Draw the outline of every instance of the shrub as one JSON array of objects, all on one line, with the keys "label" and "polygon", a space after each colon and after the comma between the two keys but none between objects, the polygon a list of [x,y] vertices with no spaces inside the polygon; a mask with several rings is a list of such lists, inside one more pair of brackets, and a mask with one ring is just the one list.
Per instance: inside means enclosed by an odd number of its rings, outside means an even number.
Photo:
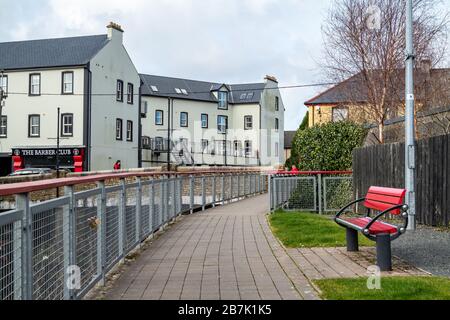
[{"label": "shrub", "polygon": [[327,171],[331,171],[348,170],[352,168],[352,153],[354,149],[361,146],[367,133],[363,127],[352,122],[345,121],[343,122],[333,122],[298,131],[293,141],[291,162],[298,164],[299,169],[305,171],[314,171],[318,170]]}]

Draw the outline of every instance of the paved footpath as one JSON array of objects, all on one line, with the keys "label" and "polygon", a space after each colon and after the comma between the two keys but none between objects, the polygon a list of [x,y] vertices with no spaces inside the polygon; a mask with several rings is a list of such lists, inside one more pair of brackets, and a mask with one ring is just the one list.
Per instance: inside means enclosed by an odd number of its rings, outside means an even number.
[{"label": "paved footpath", "polygon": [[268,225],[266,217],[268,210],[268,196],[264,195],[190,215],[185,217],[153,242],[124,272],[106,293],[104,299],[156,300],[160,299],[175,300],[179,299],[194,300],[267,300],[284,300],[318,299],[317,293],[310,284],[298,265],[274,237]]},{"label": "paved footpath", "polygon": [[[268,212],[268,195],[263,195],[187,216],[175,224],[154,241],[127,267],[101,298],[115,300],[124,299],[137,300],[141,299],[150,300],[220,300],[299,300],[303,299],[314,300],[319,299],[316,291],[309,282],[317,279],[336,278],[367,277],[367,268],[375,263],[375,248],[363,248],[357,253],[349,253],[343,248],[317,248],[285,249],[271,232],[266,216]],[[392,276],[424,275],[426,273],[394,257],[394,270],[384,274]]]}]

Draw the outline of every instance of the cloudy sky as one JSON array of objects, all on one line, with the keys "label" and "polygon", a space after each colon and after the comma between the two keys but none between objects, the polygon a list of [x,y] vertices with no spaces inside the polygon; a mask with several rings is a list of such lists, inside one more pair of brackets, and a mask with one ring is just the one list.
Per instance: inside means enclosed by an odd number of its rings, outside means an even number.
[{"label": "cloudy sky", "polygon": [[[9,41],[107,33],[105,27],[110,20],[122,25],[125,31],[125,45],[139,71],[145,73],[228,83],[260,82],[266,74],[274,75],[280,80],[280,85],[307,84],[323,81],[319,66],[322,45],[321,25],[331,4],[330,0],[124,0],[19,0],[0,0],[0,42]],[[306,111],[303,103],[323,88],[283,89],[283,97],[286,107],[286,129],[297,129]]]}]

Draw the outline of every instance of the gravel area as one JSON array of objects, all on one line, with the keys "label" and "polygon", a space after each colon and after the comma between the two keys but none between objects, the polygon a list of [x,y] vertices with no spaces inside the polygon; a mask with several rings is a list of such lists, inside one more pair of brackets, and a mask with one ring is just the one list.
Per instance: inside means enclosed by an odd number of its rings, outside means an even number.
[{"label": "gravel area", "polygon": [[393,254],[415,266],[433,274],[433,275],[450,277],[450,231],[442,231],[432,228],[419,226],[416,232],[409,232],[393,242],[392,244],[393,250]]}]

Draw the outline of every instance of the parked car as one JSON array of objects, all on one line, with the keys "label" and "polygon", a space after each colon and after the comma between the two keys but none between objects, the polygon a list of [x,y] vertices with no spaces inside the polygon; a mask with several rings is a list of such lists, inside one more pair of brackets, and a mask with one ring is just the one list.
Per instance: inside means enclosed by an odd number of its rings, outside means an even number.
[{"label": "parked car", "polygon": [[38,175],[51,174],[53,171],[51,169],[47,168],[28,168],[24,169],[21,169],[14,172],[9,175],[11,177],[23,176],[32,175]]}]

